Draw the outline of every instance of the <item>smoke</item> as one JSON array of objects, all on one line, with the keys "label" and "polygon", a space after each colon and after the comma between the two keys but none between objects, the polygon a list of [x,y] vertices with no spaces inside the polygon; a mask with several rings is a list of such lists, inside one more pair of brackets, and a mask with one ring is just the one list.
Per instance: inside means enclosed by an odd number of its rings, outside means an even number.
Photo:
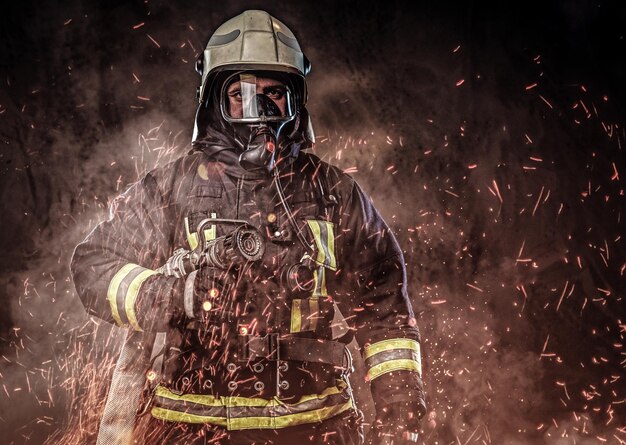
[{"label": "smoke", "polygon": [[[587,72],[537,38],[502,31],[511,21],[482,18],[469,6],[455,14],[426,10],[414,15],[396,4],[328,4],[323,7],[306,3],[282,11],[279,4],[264,5],[294,29],[313,64],[309,105],[318,140],[316,154],[354,175],[394,231],[405,253],[411,298],[421,320],[429,414],[423,425],[425,443],[509,443],[514,444],[623,443],[624,435],[623,347],[623,204],[621,146],[624,140],[623,114],[615,114],[613,94],[601,77],[584,77]],[[210,30],[243,8],[238,4],[223,6],[117,5],[106,11],[76,1],[59,8],[14,10],[4,29],[7,59],[13,63],[2,79],[0,134],[9,151],[2,153],[2,250],[0,280],[6,309],[0,316],[0,430],[9,443],[83,443],[92,442],[122,334],[118,329],[88,318],[74,292],[67,267],[73,247],[105,216],[109,201],[148,170],[186,153],[195,107],[193,92],[198,79],[191,67]],[[355,375],[355,385],[371,420],[370,401],[360,370]],[[572,37],[562,25],[558,38],[561,43]]]}]

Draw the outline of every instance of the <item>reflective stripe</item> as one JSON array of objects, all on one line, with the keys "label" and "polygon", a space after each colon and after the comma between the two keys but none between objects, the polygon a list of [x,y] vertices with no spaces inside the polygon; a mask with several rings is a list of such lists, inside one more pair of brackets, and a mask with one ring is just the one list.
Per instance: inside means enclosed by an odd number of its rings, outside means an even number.
[{"label": "reflective stripe", "polygon": [[365,379],[372,380],[386,373],[398,370],[404,370],[417,372],[421,377],[421,368],[418,362],[414,360],[393,360],[384,362],[369,369],[369,370]]},{"label": "reflective stripe", "polygon": [[125,326],[129,324],[129,319],[128,315],[126,311],[126,301],[130,286],[136,277],[140,274],[146,269],[136,265],[132,265],[134,266],[122,279],[117,290],[116,301],[117,308],[120,319],[123,325]]},{"label": "reflective stripe", "polygon": [[291,319],[290,332],[293,333],[308,331],[315,331],[317,327],[318,319],[320,315],[319,297],[311,297],[307,299],[293,299],[291,309]]},{"label": "reflective stripe", "polygon": [[135,304],[142,284],[151,276],[156,274],[156,272],[145,268],[135,264],[129,263],[122,267],[113,277],[109,285],[107,293],[107,298],[111,307],[111,311],[114,319],[118,325],[124,327],[130,324],[133,329],[139,331],[143,331],[137,321],[135,310]]},{"label": "reflective stripe", "polygon": [[319,422],[352,408],[352,402],[345,392],[347,386],[343,381],[337,386],[328,388],[320,394],[307,395],[302,397],[295,403],[287,403],[277,398],[270,399],[237,397],[217,397],[206,395],[176,395],[164,387],[157,386],[155,396],[155,405],[152,409],[152,415],[158,419],[190,423],[208,423],[225,427],[231,430],[238,430],[254,428],[280,428],[308,423]]},{"label": "reflective stripe", "polygon": [[301,310],[301,299],[293,299],[291,309],[291,321],[290,332],[293,333],[301,332],[301,317],[302,319]]},{"label": "reflective stripe", "polygon": [[325,269],[322,265],[316,270],[314,270],[314,281],[315,285],[314,287],[313,296],[320,297],[327,297],[326,278],[326,274]]},{"label": "reflective stripe", "polygon": [[316,331],[318,319],[320,318],[320,312],[319,299],[316,297],[312,297],[308,299],[309,307],[309,314],[307,318],[308,324],[308,330],[312,331]]},{"label": "reflective stripe", "polygon": [[344,404],[326,407],[311,411],[304,412],[275,417],[251,417],[235,418],[217,417],[197,415],[164,409],[164,408],[153,407],[151,411],[152,416],[161,420],[190,423],[201,424],[207,423],[224,427],[230,430],[261,429],[274,429],[320,422],[353,408],[352,400],[348,400]]},{"label": "reflective stripe", "polygon": [[380,341],[366,347],[364,352],[363,357],[366,362],[366,367],[368,368],[367,379],[372,380],[386,373],[398,370],[404,370],[417,372],[420,376],[422,375],[421,362],[420,346],[419,342],[413,339],[403,338],[398,338]]},{"label": "reflective stripe", "polygon": [[109,302],[111,309],[112,314],[114,319],[119,326],[124,326],[125,323],[121,320],[117,302],[117,296],[119,287],[123,279],[127,276],[129,272],[133,270],[138,265],[132,264],[126,264],[114,275],[109,285],[107,293],[107,298]]},{"label": "reflective stripe", "polygon": [[314,235],[315,241],[317,247],[318,253],[316,260],[319,264],[325,264],[327,256],[327,249],[325,239],[327,238],[322,236],[322,230],[318,222],[319,221],[308,221],[310,227]]},{"label": "reflective stripe", "polygon": [[[205,229],[204,231],[204,235],[206,240],[212,240],[216,238],[216,225],[211,225],[209,229]],[[213,218],[217,218],[217,214],[213,212],[214,213],[210,213],[210,217]]]},{"label": "reflective stripe", "polygon": [[[195,250],[199,244],[198,235],[196,231],[191,231],[189,225],[189,221],[188,217],[184,217],[184,223],[185,231],[188,243],[191,250]],[[210,240],[215,239],[216,235],[216,225],[211,225],[210,228],[204,230],[204,235],[206,240]],[[211,213],[210,216],[212,219],[217,217],[216,213]]]},{"label": "reflective stripe", "polygon": [[185,217],[184,220],[185,233],[186,233],[188,243],[191,250],[195,250],[197,248],[198,244],[198,237],[196,232],[191,232],[191,231],[189,227],[189,221],[187,217]]},{"label": "reflective stripe", "polygon": [[317,256],[315,260],[318,264],[328,268],[334,271],[337,270],[337,264],[335,254],[335,248],[334,225],[332,222],[320,220],[306,220],[314,237],[317,250]]},{"label": "reflective stripe", "polygon": [[222,397],[209,395],[197,394],[187,394],[179,395],[173,392],[166,387],[158,385],[155,389],[155,396],[172,400],[190,402],[200,404],[209,407],[226,407],[230,408],[237,407],[292,407],[315,400],[321,400],[334,395],[343,394],[347,386],[344,381],[339,381],[337,385],[327,388],[319,394],[312,394],[301,396],[299,400],[292,404],[287,403],[276,397],[269,399],[265,399],[258,397],[226,396]]},{"label": "reflective stripe", "polygon": [[420,346],[419,342],[413,339],[405,338],[397,338],[393,339],[390,339],[377,342],[371,345],[366,346],[363,357],[365,360],[375,354],[385,351],[396,349],[410,349],[416,351],[419,355],[420,351]]},{"label": "reflective stripe", "polygon": [[135,310],[135,304],[141,285],[151,276],[156,274],[156,272],[152,270],[146,269],[134,278],[129,287],[125,301],[125,310],[129,323],[134,330],[138,331],[142,331],[142,330],[137,321]]},{"label": "reflective stripe", "polygon": [[421,365],[421,359],[419,353],[413,350],[409,349],[395,349],[393,350],[385,351],[374,355],[366,359],[365,360],[366,367],[369,369],[380,364],[384,362],[401,359],[412,360],[416,362]]},{"label": "reflective stripe", "polygon": [[227,419],[225,418],[195,415],[166,409],[157,407],[152,407],[151,411],[152,417],[162,420],[177,422],[192,423],[197,424],[208,423],[214,425],[225,427],[227,426]]},{"label": "reflective stripe", "polygon": [[[319,266],[318,268],[313,270],[313,275],[314,287],[312,292],[312,296],[319,297],[326,297],[327,295],[325,268],[324,266]],[[300,262],[304,262],[305,260],[309,260],[316,263],[308,254],[305,254]]]},{"label": "reflective stripe", "polygon": [[321,225],[322,230],[321,231],[322,235],[326,231],[326,245],[328,252],[328,263],[327,265],[331,270],[336,271],[337,269],[337,264],[335,254],[335,246],[334,227],[333,223],[327,222]]}]

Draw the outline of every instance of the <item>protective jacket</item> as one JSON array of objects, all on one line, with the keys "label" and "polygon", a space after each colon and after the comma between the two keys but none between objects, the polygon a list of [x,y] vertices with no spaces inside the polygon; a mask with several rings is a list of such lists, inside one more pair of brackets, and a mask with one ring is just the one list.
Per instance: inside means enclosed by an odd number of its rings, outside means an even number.
[{"label": "protective jacket", "polygon": [[[149,413],[156,418],[171,421],[220,425],[229,430],[278,428],[319,422],[355,408],[347,377],[350,361],[343,344],[332,339],[332,327],[337,321],[334,309],[339,308],[360,346],[375,402],[383,404],[411,400],[423,404],[419,334],[408,297],[403,255],[391,231],[353,178],[309,153],[300,152],[294,161],[281,167],[280,176],[286,202],[294,216],[297,228],[290,222],[269,175],[248,173],[238,166],[234,152],[204,147],[149,173],[112,202],[109,219],[99,224],[75,250],[71,266],[77,292],[90,314],[130,330],[166,333],[162,368],[158,370]],[[217,271],[210,268],[200,269],[195,280],[167,276],[157,271],[177,248],[194,249],[203,238],[210,239],[232,233],[234,220],[258,227],[265,239],[263,259],[242,270]],[[313,290],[294,292],[281,278],[285,269],[304,260],[312,267]],[[198,298],[198,281],[204,280],[206,293],[205,316],[200,320],[191,318],[183,304],[191,285]],[[198,234],[198,222],[210,218],[211,225]],[[298,238],[296,230],[309,242],[310,250]]]}]

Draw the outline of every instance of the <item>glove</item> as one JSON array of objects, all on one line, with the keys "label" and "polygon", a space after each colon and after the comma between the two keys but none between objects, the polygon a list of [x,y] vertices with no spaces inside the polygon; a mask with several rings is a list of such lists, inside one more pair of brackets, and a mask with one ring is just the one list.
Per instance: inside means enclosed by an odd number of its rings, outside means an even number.
[{"label": "glove", "polygon": [[236,281],[236,275],[231,271],[225,271],[214,268],[204,266],[188,275],[185,283],[184,302],[184,312],[188,320],[195,321],[190,327],[198,328],[202,326],[206,327],[210,325],[214,325],[218,319],[230,320],[233,301],[232,297],[233,287]]},{"label": "glove", "polygon": [[420,417],[422,410],[421,405],[415,402],[396,402],[388,405],[378,411],[376,418],[367,436],[365,443],[367,445],[405,445],[414,444],[418,442],[421,421]]},{"label": "glove", "polygon": [[175,250],[172,255],[163,266],[156,270],[157,273],[161,273],[166,276],[173,276],[177,278],[181,278],[186,276],[195,269],[192,259],[192,252],[182,248]]}]

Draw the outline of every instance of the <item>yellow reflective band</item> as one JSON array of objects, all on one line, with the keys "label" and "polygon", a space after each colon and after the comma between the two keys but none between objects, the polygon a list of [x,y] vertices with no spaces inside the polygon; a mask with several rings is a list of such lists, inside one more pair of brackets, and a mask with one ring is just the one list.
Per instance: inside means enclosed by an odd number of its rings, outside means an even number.
[{"label": "yellow reflective band", "polygon": [[310,423],[320,422],[353,408],[352,400],[350,399],[345,403],[303,412],[274,417],[248,417],[234,418],[207,416],[185,413],[158,407],[152,407],[151,412],[152,416],[161,420],[190,423],[201,424],[207,423],[224,427],[230,430],[261,429],[269,429],[282,428]]},{"label": "yellow reflective band", "polygon": [[314,220],[307,220],[308,223],[314,236],[315,241],[317,248],[317,255],[316,262],[319,264],[324,264],[325,257],[325,253],[321,243],[322,243],[321,238],[320,228],[318,222]]},{"label": "yellow reflective band", "polygon": [[337,270],[337,266],[335,254],[335,244],[334,227],[333,223],[325,222],[327,231],[327,238],[326,245],[328,249],[329,255],[329,259],[328,266],[331,270],[335,271]]},{"label": "yellow reflective band", "polygon": [[320,317],[319,310],[320,312],[319,303],[319,298],[315,297],[308,298],[309,306],[309,331],[315,331],[317,327],[318,319]]},{"label": "yellow reflective band", "polygon": [[[216,238],[216,225],[210,225],[212,226],[208,229],[204,229],[204,234],[205,240],[212,240]],[[216,213],[210,213],[210,217],[212,218],[216,218],[217,217]]]},{"label": "yellow reflective band", "polygon": [[156,272],[152,270],[146,269],[135,277],[129,286],[125,299],[125,311],[130,324],[135,331],[143,331],[137,321],[135,311],[135,303],[141,286],[145,281],[149,277],[156,274]]},{"label": "yellow reflective band", "polygon": [[152,416],[158,419],[167,421],[200,424],[207,423],[223,427],[227,427],[227,419],[224,417],[203,416],[180,412],[158,407],[152,407],[151,412]]},{"label": "yellow reflective band", "polygon": [[420,345],[418,341],[412,339],[404,338],[398,338],[394,339],[390,339],[381,341],[368,346],[366,346],[363,357],[364,360],[378,353],[392,350],[397,349],[410,349],[416,352],[419,357],[420,353]]},{"label": "yellow reflective band", "polygon": [[407,359],[398,359],[396,360],[390,360],[379,364],[370,368],[367,374],[366,379],[371,381],[382,375],[393,371],[402,370],[412,371],[417,372],[420,376],[422,375],[421,364],[415,360]]},{"label": "yellow reflective band", "polygon": [[352,401],[348,400],[346,403],[303,412],[274,417],[252,417],[230,418],[229,421],[228,429],[233,430],[253,429],[282,428],[310,423],[320,422],[352,408]]},{"label": "yellow reflective band", "polygon": [[184,220],[185,231],[186,233],[188,243],[191,250],[195,250],[197,248],[198,244],[198,237],[196,232],[191,232],[189,226],[189,221],[187,217],[185,217]]},{"label": "yellow reflective band", "polygon": [[[199,244],[198,235],[196,231],[191,232],[189,225],[189,221],[188,217],[184,217],[184,223],[185,231],[188,243],[191,250],[195,250]],[[204,234],[205,240],[212,240],[216,238],[216,225],[211,225],[209,228],[204,230]],[[210,216],[212,219],[217,217],[216,213],[211,213]]]},{"label": "yellow reflective band", "polygon": [[313,296],[320,297],[324,297],[328,295],[327,292],[325,276],[325,269],[322,265],[318,269],[314,270],[314,285]]},{"label": "yellow reflective band", "polygon": [[347,387],[344,381],[339,381],[336,386],[330,387],[318,394],[304,395],[293,404],[289,404],[276,397],[270,399],[266,399],[255,397],[245,397],[235,396],[217,397],[209,395],[195,394],[187,394],[179,395],[174,393],[164,386],[157,386],[155,390],[155,395],[164,398],[171,400],[196,403],[210,407],[273,407],[286,405],[294,407],[301,403],[316,399],[322,399],[333,395],[342,393]]},{"label": "yellow reflective band", "polygon": [[112,315],[116,323],[120,326],[124,326],[124,324],[121,320],[118,309],[116,301],[118,290],[121,283],[124,278],[136,267],[139,267],[135,264],[129,263],[122,267],[113,277],[109,285],[107,293],[107,298],[109,302],[111,309]]},{"label": "yellow reflective band", "polygon": [[306,220],[314,237],[317,250],[317,256],[315,260],[317,263],[333,270],[337,270],[337,264],[335,256],[335,247],[334,226],[332,222],[320,220]]},{"label": "yellow reflective band", "polygon": [[213,225],[208,229],[206,229],[204,230],[204,234],[206,241],[215,239],[216,235],[216,227],[217,226]]},{"label": "yellow reflective band", "polygon": [[290,332],[292,333],[301,332],[302,327],[301,324],[301,299],[292,299],[291,317],[291,321]]}]

